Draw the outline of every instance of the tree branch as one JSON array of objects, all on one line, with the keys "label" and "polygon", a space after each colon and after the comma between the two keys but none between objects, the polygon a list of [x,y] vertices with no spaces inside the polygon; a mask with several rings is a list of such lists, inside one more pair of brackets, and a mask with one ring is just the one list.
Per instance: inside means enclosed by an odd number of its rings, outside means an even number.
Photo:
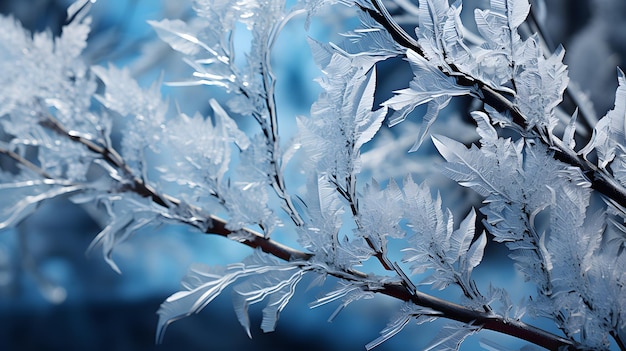
[{"label": "tree branch", "polygon": [[[454,71],[454,75],[443,71],[447,76],[454,77],[459,85],[467,87],[477,88],[480,93],[480,99],[497,110],[509,114],[513,123],[522,129],[531,133],[554,151],[554,158],[569,165],[580,168],[590,182],[592,188],[626,209],[626,189],[609,175],[602,171],[594,164],[564,145],[556,136],[547,137],[536,126],[529,129],[526,118],[512,102],[500,92],[481,81],[466,75],[451,64],[450,66]],[[371,0],[375,10],[358,5],[361,10],[366,12],[382,25],[400,45],[417,53],[424,58],[424,52],[416,40],[412,38],[393,20],[380,0]]]},{"label": "tree branch", "polygon": [[525,323],[520,321],[506,319],[487,312],[477,311],[416,291],[415,294],[410,294],[403,285],[396,284],[386,284],[381,292],[386,295],[394,297],[404,301],[410,301],[418,305],[431,308],[442,313],[443,317],[465,323],[478,326],[522,339],[550,350],[558,350],[564,347],[568,349],[576,349],[578,345],[575,344],[571,341]]},{"label": "tree branch", "polygon": [[[442,317],[496,331],[513,336],[552,350],[556,350],[563,347],[575,349],[576,345],[571,341],[519,321],[505,319],[490,312],[478,311],[420,292],[412,284],[400,283],[387,283],[379,287],[373,284],[369,290],[405,301],[411,301],[417,305],[430,308],[441,313]],[[202,230],[204,233],[218,235],[241,243],[252,248],[258,248],[269,254],[286,261],[309,261],[315,254],[300,251],[265,237],[260,233],[247,228],[236,231],[229,230],[227,221],[212,215],[202,214],[201,209],[189,206],[195,214],[203,216],[210,221],[210,228],[204,228],[199,221],[189,220],[186,223]],[[50,115],[42,124],[78,143],[83,145],[93,152],[101,155],[103,159],[126,174],[132,182],[124,190],[133,192],[143,197],[151,199],[154,203],[169,209],[174,209],[182,205],[182,201],[169,195],[159,193],[133,174],[120,155],[113,149],[99,145],[93,141],[79,135],[70,133]],[[370,281],[371,276],[353,269],[339,272],[326,271],[328,274],[341,279],[356,281]],[[51,178],[42,171],[38,173],[47,178]]]}]

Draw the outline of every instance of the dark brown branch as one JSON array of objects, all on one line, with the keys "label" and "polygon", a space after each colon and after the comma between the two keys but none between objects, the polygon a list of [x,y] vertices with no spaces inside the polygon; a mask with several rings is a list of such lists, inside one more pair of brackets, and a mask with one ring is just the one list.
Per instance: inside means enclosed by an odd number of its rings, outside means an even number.
[{"label": "dark brown branch", "polygon": [[381,292],[386,295],[394,297],[404,301],[411,301],[417,305],[427,307],[442,313],[443,317],[461,322],[470,324],[516,337],[520,339],[525,340],[550,350],[557,350],[563,347],[570,349],[576,349],[576,345],[571,341],[522,322],[513,320],[506,320],[487,312],[477,311],[422,293],[418,291],[414,294],[410,294],[404,286],[397,284],[386,284]]},{"label": "dark brown branch", "polygon": [[[500,332],[525,340],[552,350],[565,346],[575,348],[572,342],[560,337],[519,321],[509,321],[488,312],[473,310],[418,291],[407,284],[393,283],[388,283],[379,288],[371,288],[371,290],[380,293],[405,301],[410,301],[420,306],[431,308],[441,313],[442,317]],[[204,229],[203,222],[187,221],[186,223],[203,230],[204,233],[222,236],[239,242],[252,248],[258,248],[269,254],[286,261],[308,261],[315,255],[294,249],[268,238],[250,229],[244,228],[237,232],[233,232],[227,228],[227,222],[215,216],[203,214],[199,208],[189,207],[197,215],[202,216],[211,222],[209,228]],[[124,190],[134,192],[143,197],[149,198],[158,205],[171,209],[182,205],[181,201],[171,196],[164,194],[160,194],[140,179],[134,176],[119,154],[113,149],[99,145],[90,140],[73,133],[68,132],[64,127],[50,116],[43,124],[58,133],[64,135],[72,140],[85,146],[91,151],[100,155],[113,166],[118,168],[130,178],[131,182]],[[353,270],[342,272],[327,272],[331,275],[343,279],[362,282],[370,277],[362,272]]]}]

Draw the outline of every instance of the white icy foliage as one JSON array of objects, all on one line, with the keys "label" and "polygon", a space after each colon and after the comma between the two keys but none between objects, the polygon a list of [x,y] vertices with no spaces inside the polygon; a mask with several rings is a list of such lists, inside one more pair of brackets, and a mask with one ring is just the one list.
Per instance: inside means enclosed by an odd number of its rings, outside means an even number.
[{"label": "white icy foliage", "polygon": [[65,177],[69,179],[83,180],[90,163],[90,157],[84,154],[84,150],[67,138],[45,128],[42,124],[50,123],[50,119],[58,121],[77,134],[98,135],[102,132],[99,123],[106,124],[105,118],[100,119],[90,112],[91,98],[97,87],[80,55],[85,47],[91,21],[89,17],[77,16],[63,27],[61,35],[55,38],[50,32],[36,33],[32,34],[22,28],[19,22],[10,17],[0,16],[0,85],[0,125],[3,131],[13,137],[6,148],[23,155],[27,147],[35,146],[39,150],[37,157],[44,171],[52,175]]},{"label": "white icy foliage", "polygon": [[[416,150],[422,143],[429,128],[434,122],[440,110],[447,105],[451,97],[471,94],[476,96],[482,94],[476,90],[478,81],[498,91],[513,95],[513,102],[526,120],[526,128],[531,129],[536,126],[551,133],[558,122],[554,110],[561,101],[563,93],[569,81],[566,68],[562,61],[565,52],[561,46],[551,57],[544,58],[536,35],[523,40],[517,30],[528,14],[531,5],[525,0],[492,0],[488,9],[475,9],[475,19],[478,32],[484,41],[479,45],[470,45],[464,39],[465,28],[461,21],[461,0],[449,5],[447,0],[420,0],[418,14],[420,24],[416,29],[419,44],[424,56],[408,49],[407,56],[415,76],[408,89],[399,90],[384,105],[396,110],[390,119],[391,126],[402,122],[415,107],[428,102],[428,110],[423,119],[422,128],[412,151]],[[510,125],[510,121],[502,120],[506,125]],[[464,82],[461,86],[458,79]]]},{"label": "white icy foliage", "polygon": [[307,250],[315,254],[311,261],[339,269],[347,269],[359,265],[373,254],[372,250],[368,248],[362,237],[350,238],[344,233],[339,233],[343,225],[342,217],[346,210],[336,190],[336,186],[330,182],[327,176],[321,176],[316,178],[312,177],[308,182],[306,198],[306,210],[307,218],[304,226],[298,228],[299,243]]},{"label": "white icy foliage", "polygon": [[558,123],[558,119],[555,115],[554,109],[562,100],[562,96],[569,81],[566,67],[562,62],[565,52],[561,46],[550,58],[544,59],[537,38],[531,37],[525,41],[521,52],[515,59],[515,74],[513,78],[516,89],[516,95],[515,102],[526,119],[528,127],[538,126],[551,132]]},{"label": "white icy foliage", "polygon": [[97,87],[87,73],[87,67],[80,56],[86,45],[86,40],[90,30],[91,19],[87,17],[81,20],[77,19],[64,26],[60,37],[54,38],[50,32],[34,33],[33,35],[21,27],[21,24],[11,17],[0,16],[0,25],[3,29],[0,33],[0,69],[3,73],[0,77],[0,116],[17,112],[22,108],[31,107],[32,102],[39,100],[39,104],[59,110],[59,116],[65,122],[79,123],[85,119],[79,117],[81,112],[86,112],[90,104],[89,99]]},{"label": "white icy foliage", "polygon": [[8,228],[17,226],[26,218],[33,213],[42,202],[49,199],[74,193],[83,190],[83,186],[72,184],[69,182],[57,181],[49,179],[45,180],[37,179],[36,175],[26,173],[16,177],[10,177],[2,172],[3,177],[1,179],[0,190],[3,194],[0,198],[0,231]]},{"label": "white icy foliage", "polygon": [[314,58],[317,64],[321,67],[325,67],[329,64],[334,51],[335,52],[351,59],[353,66],[366,70],[373,66],[376,62],[384,60],[388,58],[397,56],[403,53],[404,49],[394,41],[389,32],[365,12],[359,12],[360,26],[352,31],[340,34],[345,39],[338,43],[321,43],[311,38],[309,40]]},{"label": "white icy foliage", "polygon": [[[621,305],[624,298],[623,291],[616,292],[610,303],[606,303],[594,285],[591,272],[602,269],[605,265],[603,252],[599,250],[604,230],[604,216],[596,214],[588,218],[587,213],[591,192],[590,184],[578,169],[571,168],[553,159],[550,151],[540,144],[522,140],[516,142],[506,139],[499,138],[484,113],[477,112],[473,114],[477,122],[482,145],[480,149],[474,145],[469,149],[457,142],[442,136],[433,137],[436,147],[448,162],[444,167],[444,174],[463,185],[472,188],[484,197],[486,206],[480,209],[487,217],[484,223],[496,241],[505,242],[511,251],[511,256],[528,279],[537,283],[539,294],[534,310],[554,319],[569,336],[576,336],[589,347],[606,347],[609,332],[616,332],[616,322],[602,322],[607,315],[619,313],[615,308]],[[540,222],[536,219],[545,214],[548,219]],[[602,280],[617,278],[606,274]],[[620,287],[619,278],[612,283]]]},{"label": "white icy foliage", "polygon": [[406,234],[400,224],[403,218],[403,198],[404,194],[392,178],[386,188],[381,190],[377,182],[373,181],[371,184],[367,184],[360,199],[359,218],[363,229],[362,234],[374,241],[376,247],[383,252],[386,252],[387,242],[387,237],[396,238],[403,238]]},{"label": "white icy foliage", "polygon": [[324,90],[311,108],[311,118],[301,117],[297,119],[302,146],[320,174],[328,174],[332,179],[336,179],[340,184],[359,172],[360,166],[359,159],[361,146],[370,140],[379,129],[387,111],[384,107],[373,111],[374,93],[376,82],[376,73],[375,68],[368,66],[354,66],[353,60],[339,53],[322,52],[323,48],[316,46],[312,41],[312,47],[314,54],[325,75],[318,82]]},{"label": "white icy foliage", "polygon": [[264,332],[269,332],[274,330],[279,314],[286,305],[295,291],[295,287],[307,271],[306,267],[302,267],[302,262],[279,262],[276,258],[256,250],[253,254],[241,262],[223,267],[217,266],[211,267],[198,264],[193,265],[182,283],[185,290],[176,293],[167,298],[158,311],[159,319],[157,330],[157,340],[161,341],[164,335],[165,329],[173,321],[200,311],[226,288],[242,278],[246,280],[234,286],[233,304],[239,321],[250,337],[250,324],[248,314],[248,306],[262,301],[267,298],[268,302],[263,311],[263,317],[261,325]]},{"label": "white icy foliage", "polygon": [[131,75],[128,69],[119,69],[110,64],[108,68],[97,66],[91,67],[92,72],[105,84],[105,92],[101,95],[95,95],[96,99],[107,108],[127,118],[125,125],[126,131],[122,140],[122,155],[137,174],[143,173],[144,151],[149,148],[155,152],[159,151],[157,147],[161,139],[162,130],[168,108],[167,102],[162,100],[160,90],[161,82],[157,81],[149,89],[142,89]]},{"label": "white icy foliage", "polygon": [[250,224],[259,224],[268,236],[276,227],[282,224],[273,211],[269,207],[270,199],[268,190],[271,185],[270,176],[271,172],[268,148],[265,138],[260,135],[256,135],[250,141],[250,145],[239,153],[239,161],[233,172],[227,189],[221,191],[224,204],[230,215],[228,229],[233,230],[238,230]]},{"label": "white icy foliage", "polygon": [[[270,85],[267,80],[273,79],[269,65],[270,51],[281,28],[291,15],[285,11],[285,1],[245,0],[235,2],[223,0],[195,0],[193,6],[197,17],[187,22],[175,20],[148,21],[160,37],[174,49],[185,55],[184,61],[194,70],[193,79],[187,81],[168,83],[172,85],[207,85],[218,86],[235,95],[231,97],[228,106],[235,112],[246,115],[253,115],[257,118],[266,118],[269,113],[266,98],[273,98],[266,95]],[[237,23],[243,24],[251,35],[250,46],[247,52],[240,52],[234,45]],[[246,64],[242,66],[235,63],[235,55],[244,55]]]},{"label": "white icy foliage", "polygon": [[[480,294],[471,275],[474,268],[481,262],[487,241],[484,231],[475,241],[475,223],[476,215],[473,208],[456,230],[451,212],[442,208],[441,200],[439,196],[433,201],[429,187],[425,184],[417,185],[410,177],[406,177],[401,189],[392,179],[386,189],[380,189],[377,183],[369,184],[361,198],[362,204],[360,211],[364,236],[369,238],[381,253],[386,254],[387,237],[405,238],[405,226],[410,233],[402,262],[409,263],[413,274],[429,271],[430,275],[423,279],[420,284],[429,285],[436,289],[442,290],[453,284],[460,288],[469,305],[479,308],[488,304],[487,300]],[[415,317],[417,324],[433,321],[440,313],[424,307],[407,304],[382,332],[379,338],[366,345],[368,351],[399,332]],[[435,337],[427,350],[456,350],[463,339],[480,328],[454,324],[453,328]]]},{"label": "white icy foliage", "polygon": [[415,77],[410,83],[409,88],[395,91],[395,96],[384,102],[384,106],[391,108],[395,111],[389,119],[389,124],[392,126],[401,122],[418,106],[428,102],[428,110],[426,114],[423,118],[423,123],[416,142],[411,150],[414,151],[421,145],[430,127],[435,121],[439,111],[449,104],[451,97],[456,96],[469,95],[472,91],[470,88],[457,85],[455,78],[445,75],[440,69],[412,50],[408,50],[406,54],[409,61]]},{"label": "white icy foliage", "polygon": [[626,116],[626,78],[623,71],[617,68],[619,85],[615,94],[615,107],[605,115],[596,125],[594,129],[592,138],[588,144],[579,152],[586,157],[592,150],[596,150],[598,161],[598,166],[603,169],[607,169],[609,165],[615,176],[622,184],[626,184],[626,152],[625,148],[626,142],[626,128],[625,124]]},{"label": "white icy foliage", "polygon": [[436,320],[441,314],[441,313],[428,308],[415,305],[411,303],[405,303],[387,325],[387,327],[381,331],[381,336],[366,345],[368,351],[373,349],[392,337],[398,333],[414,319],[417,325]]},{"label": "white icy foliage", "polygon": [[213,116],[206,118],[197,113],[192,117],[182,114],[177,118],[171,120],[166,124],[164,138],[167,145],[176,152],[173,156],[176,169],[163,168],[162,179],[169,182],[174,182],[183,187],[180,196],[189,203],[202,208],[209,213],[214,213],[220,205],[227,210],[229,215],[228,229],[235,231],[251,224],[261,224],[267,236],[279,221],[268,206],[269,200],[267,188],[270,184],[269,172],[268,146],[264,137],[256,136],[253,143],[219,104],[216,100],[211,99],[209,103],[213,110]]},{"label": "white icy foliage", "polygon": [[406,221],[412,233],[408,240],[410,246],[404,249],[405,255],[403,261],[411,264],[412,273],[422,273],[429,269],[433,270],[432,275],[422,281],[423,284],[430,284],[437,289],[443,289],[452,284],[458,285],[468,299],[482,299],[473,281],[470,277],[473,270],[481,261],[486,243],[486,236],[484,232],[474,241],[476,216],[473,208],[455,231],[453,218],[450,210],[443,211],[439,195],[433,202],[430,190],[425,184],[418,185],[410,178],[406,178],[403,185],[404,198],[402,204],[402,216]]},{"label": "white icy foliage", "polygon": [[[109,222],[98,234],[93,240],[87,251],[91,251],[101,245],[105,260],[116,272],[121,274],[121,271],[113,259],[113,251],[121,243],[127,240],[140,229],[147,226],[155,226],[160,223],[159,219],[162,208],[153,204],[150,200],[131,194],[118,194],[114,195],[95,195],[95,200],[104,206],[109,217]],[[76,198],[75,202],[84,202],[87,200],[94,200],[87,197]]]}]

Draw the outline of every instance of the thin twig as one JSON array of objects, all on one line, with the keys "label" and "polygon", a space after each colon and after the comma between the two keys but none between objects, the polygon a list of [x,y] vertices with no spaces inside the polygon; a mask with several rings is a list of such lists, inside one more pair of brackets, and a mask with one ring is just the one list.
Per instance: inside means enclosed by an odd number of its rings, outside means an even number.
[{"label": "thin twig", "polygon": [[0,154],[4,154],[12,159],[27,169],[37,174],[43,178],[52,179],[52,176],[36,165],[27,159],[23,157],[17,153],[11,150],[4,148],[0,147]]},{"label": "thin twig", "polygon": [[[281,172],[282,162],[277,158],[280,154],[280,150],[278,126],[278,119],[275,100],[275,78],[272,73],[271,64],[270,50],[268,49],[261,64],[261,73],[263,80],[263,85],[265,92],[265,102],[269,117],[269,126],[264,122],[261,127],[264,129],[264,135],[268,138],[272,148],[270,151],[271,157],[270,163],[273,169],[273,186],[278,196],[285,204],[287,212],[290,217],[296,226],[301,226],[305,223],[300,216],[286,190],[284,179]],[[272,41],[272,35],[268,40]],[[271,47],[271,43],[268,43],[268,47]]]}]

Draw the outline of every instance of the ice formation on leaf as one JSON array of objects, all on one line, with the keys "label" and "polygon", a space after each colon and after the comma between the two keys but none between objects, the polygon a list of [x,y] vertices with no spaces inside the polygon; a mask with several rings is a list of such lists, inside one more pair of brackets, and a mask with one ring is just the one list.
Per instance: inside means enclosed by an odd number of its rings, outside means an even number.
[{"label": "ice formation on leaf", "polygon": [[263,312],[262,329],[266,332],[273,331],[279,314],[293,295],[296,285],[307,271],[301,262],[283,263],[257,249],[253,254],[241,262],[224,267],[209,267],[197,264],[192,267],[182,283],[185,290],[176,293],[167,298],[158,311],[159,316],[157,340],[162,341],[165,329],[173,321],[200,311],[226,288],[241,279],[246,279],[241,283],[234,286],[234,295],[233,302],[238,319],[246,331],[250,336],[248,313],[248,305],[260,302],[267,298],[268,303]]}]

